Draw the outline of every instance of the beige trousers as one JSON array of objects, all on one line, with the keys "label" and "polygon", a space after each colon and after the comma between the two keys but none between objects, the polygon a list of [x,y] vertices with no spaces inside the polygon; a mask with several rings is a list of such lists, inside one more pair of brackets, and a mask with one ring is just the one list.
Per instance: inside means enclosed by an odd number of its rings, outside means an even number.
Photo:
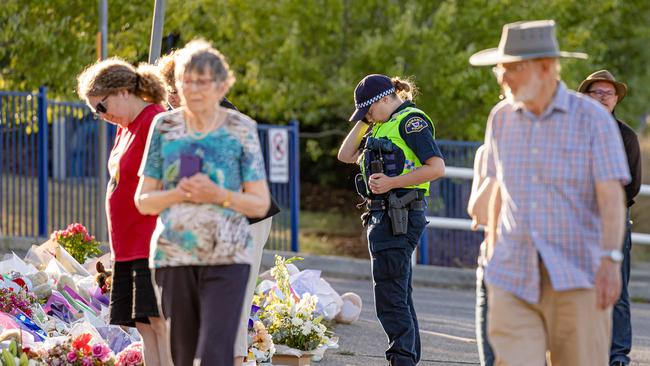
[{"label": "beige trousers", "polygon": [[235,343],[234,354],[235,357],[243,357],[247,355],[248,345],[248,320],[250,316],[251,306],[260,266],[264,246],[268,238],[272,224],[272,218],[268,218],[250,226],[251,233],[253,238],[253,248],[251,248],[251,263],[249,277],[247,284],[240,320],[240,325]]},{"label": "beige trousers", "polygon": [[582,289],[558,292],[553,290],[545,267],[541,263],[541,301],[537,304],[530,304],[499,288],[488,285],[488,338],[496,356],[496,366],[607,366],[609,362],[609,355],[611,332],[611,307],[606,310],[598,310],[596,306],[596,295],[594,289]]}]

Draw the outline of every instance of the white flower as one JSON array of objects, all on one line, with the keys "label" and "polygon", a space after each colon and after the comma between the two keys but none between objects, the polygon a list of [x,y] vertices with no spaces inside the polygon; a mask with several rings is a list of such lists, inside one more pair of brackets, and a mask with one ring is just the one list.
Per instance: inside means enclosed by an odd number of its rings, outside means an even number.
[{"label": "white flower", "polygon": [[306,336],[310,334],[312,330],[312,322],[310,321],[306,321],[308,322],[305,322],[302,328],[302,334]]},{"label": "white flower", "polygon": [[315,328],[317,333],[321,338],[324,334],[326,329],[322,324],[320,324]]},{"label": "white flower", "polygon": [[291,325],[297,326],[301,326],[303,324],[303,320],[297,317],[293,318],[291,322],[293,324]]}]

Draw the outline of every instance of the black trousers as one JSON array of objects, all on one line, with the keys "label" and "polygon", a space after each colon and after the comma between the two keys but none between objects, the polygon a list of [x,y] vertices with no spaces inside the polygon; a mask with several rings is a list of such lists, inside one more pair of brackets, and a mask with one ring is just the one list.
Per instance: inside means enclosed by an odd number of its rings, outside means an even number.
[{"label": "black trousers", "polygon": [[168,324],[171,355],[174,365],[183,366],[196,364],[214,366],[233,366],[234,348],[250,266],[246,263],[217,266],[192,266],[159,268],[154,271],[162,313]]},{"label": "black trousers", "polygon": [[388,348],[386,352],[386,358],[392,366],[414,366],[419,362],[421,354],[421,348],[418,322],[412,299],[412,275],[411,256],[419,241],[421,235],[426,225],[426,221],[423,212],[411,210],[409,214],[408,232],[403,235],[393,235],[389,217],[385,211],[372,211],[368,227],[368,236],[369,248],[372,261],[372,270],[374,286],[375,305],[377,316],[388,339]]}]

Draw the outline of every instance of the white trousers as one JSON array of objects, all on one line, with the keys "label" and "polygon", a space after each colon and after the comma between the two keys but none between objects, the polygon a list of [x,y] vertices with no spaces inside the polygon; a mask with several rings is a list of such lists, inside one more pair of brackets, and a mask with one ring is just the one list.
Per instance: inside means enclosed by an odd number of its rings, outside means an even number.
[{"label": "white trousers", "polygon": [[246,291],[241,314],[239,328],[235,344],[234,353],[234,357],[243,357],[247,355],[248,347],[248,322],[250,315],[252,300],[254,293],[258,275],[264,247],[269,236],[272,224],[272,217],[266,219],[251,225],[250,227],[253,240],[253,248],[251,248],[251,261],[249,277],[247,284]]}]

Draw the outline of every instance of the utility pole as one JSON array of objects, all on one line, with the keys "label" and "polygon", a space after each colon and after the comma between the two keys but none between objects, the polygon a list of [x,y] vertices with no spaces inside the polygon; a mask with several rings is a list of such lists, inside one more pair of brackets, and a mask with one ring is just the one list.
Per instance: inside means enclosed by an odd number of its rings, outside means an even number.
[{"label": "utility pole", "polygon": [[[98,124],[98,176],[97,199],[98,204],[96,212],[97,228],[96,236],[100,242],[108,242],[107,223],[104,209],[99,209],[105,206],[106,190],[108,179],[107,165],[108,157],[107,134],[107,127],[106,123],[102,122]],[[107,58],[108,9],[107,0],[99,0],[99,26],[98,43],[100,48],[98,54],[99,58],[103,60]]]},{"label": "utility pole", "polygon": [[165,0],[155,0],[151,36],[150,40],[149,57],[148,61],[150,64],[154,64],[160,56],[161,51],[162,35],[163,30],[164,26],[165,4]]}]

